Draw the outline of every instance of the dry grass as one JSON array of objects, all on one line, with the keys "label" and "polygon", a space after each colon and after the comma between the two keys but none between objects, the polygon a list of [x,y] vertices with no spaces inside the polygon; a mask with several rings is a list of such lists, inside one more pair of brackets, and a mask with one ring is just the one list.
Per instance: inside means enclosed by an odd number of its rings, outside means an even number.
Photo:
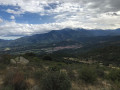
[{"label": "dry grass", "polygon": [[101,81],[93,85],[89,84],[81,83],[83,82],[75,83],[77,82],[72,82],[72,90],[112,90],[111,84],[106,81]]}]

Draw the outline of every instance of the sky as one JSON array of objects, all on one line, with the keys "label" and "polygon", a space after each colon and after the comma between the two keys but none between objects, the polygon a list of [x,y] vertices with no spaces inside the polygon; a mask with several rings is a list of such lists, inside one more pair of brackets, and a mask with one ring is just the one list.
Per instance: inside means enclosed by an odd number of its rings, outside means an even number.
[{"label": "sky", "polygon": [[19,38],[23,36],[27,36],[35,34],[39,34],[48,32],[52,30],[59,30],[65,28],[75,28],[94,29],[104,29],[102,30],[111,29],[115,29],[120,28],[120,0],[0,0],[0,39],[15,39]]}]

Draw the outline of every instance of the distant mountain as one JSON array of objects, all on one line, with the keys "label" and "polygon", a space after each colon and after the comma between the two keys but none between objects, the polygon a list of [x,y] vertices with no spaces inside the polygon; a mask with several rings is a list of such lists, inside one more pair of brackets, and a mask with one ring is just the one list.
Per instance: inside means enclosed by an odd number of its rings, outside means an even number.
[{"label": "distant mountain", "polygon": [[0,47],[5,46],[12,40],[6,40],[0,39]]},{"label": "distant mountain", "polygon": [[0,39],[0,42],[3,42],[5,40]]},{"label": "distant mountain", "polygon": [[[66,29],[58,30],[53,30],[47,33],[41,34],[35,34],[37,35],[23,37],[15,40],[12,40],[6,43],[6,41],[4,46],[24,46],[28,45],[26,46],[33,45],[40,45],[45,44],[56,43],[64,41],[69,41],[82,42],[86,43],[84,42],[91,42],[92,40],[92,43],[102,40],[103,41],[105,41],[114,37],[114,36],[118,36],[120,35],[120,29],[112,30],[92,30],[80,29],[76,29],[64,28]],[[117,38],[115,37],[115,39],[120,39],[118,38]]]}]

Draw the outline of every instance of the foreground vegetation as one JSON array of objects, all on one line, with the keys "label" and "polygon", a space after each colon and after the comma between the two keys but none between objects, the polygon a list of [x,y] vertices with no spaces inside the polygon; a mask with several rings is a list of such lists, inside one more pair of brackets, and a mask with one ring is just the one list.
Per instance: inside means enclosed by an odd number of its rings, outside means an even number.
[{"label": "foreground vegetation", "polygon": [[22,56],[29,60],[29,62],[27,65],[15,64],[11,64],[10,59],[19,56],[19,55],[13,56],[15,55],[1,55],[1,58],[0,63],[1,61],[0,68],[0,90],[119,90],[120,88],[120,71],[119,67],[114,66],[107,66],[103,64],[98,62],[92,63],[81,63],[76,61],[72,61],[61,58],[56,58],[53,54],[52,56],[48,55],[37,55],[33,53],[26,53],[28,54],[20,55],[21,56]]}]

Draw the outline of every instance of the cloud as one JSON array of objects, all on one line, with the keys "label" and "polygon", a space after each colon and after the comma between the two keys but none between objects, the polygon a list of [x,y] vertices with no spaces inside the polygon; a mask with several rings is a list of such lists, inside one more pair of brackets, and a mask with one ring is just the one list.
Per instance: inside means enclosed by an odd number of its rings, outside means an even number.
[{"label": "cloud", "polygon": [[4,22],[3,21],[0,17],[0,23]]},{"label": "cloud", "polygon": [[[88,5],[92,8],[101,8],[99,9],[103,8],[107,9],[105,8],[111,8],[111,9],[116,11],[120,10],[120,6],[119,3],[120,5],[120,0],[56,0],[58,1],[54,0],[0,0],[0,4],[5,5],[10,5],[19,6],[23,9],[27,11],[40,11],[42,7],[43,9],[44,6],[48,6],[49,3],[74,3],[72,4],[77,3],[80,5],[82,4],[83,5]],[[37,8],[37,10],[32,10],[36,8]]]},{"label": "cloud", "polygon": [[12,15],[10,18],[10,19],[15,20],[15,16]]},{"label": "cloud", "polygon": [[[6,10],[6,12],[14,14],[24,14],[25,12],[36,13],[40,14],[41,15],[49,15],[65,13],[74,13],[78,12],[81,13],[81,10],[85,10],[87,12],[88,10],[96,13],[93,14],[105,13],[110,12],[116,12],[120,11],[120,0],[56,0],[58,1],[54,0],[0,0],[0,5],[11,5],[19,7],[17,10],[9,9]],[[54,8],[53,6],[54,4]]]},{"label": "cloud", "polygon": [[16,11],[11,9],[7,9],[6,12],[8,13],[15,14],[19,14],[17,15],[22,14],[25,12],[21,10]]},{"label": "cloud", "polygon": [[76,28],[95,29],[113,29],[120,28],[120,19],[119,21],[120,15],[120,0],[0,0],[0,5],[9,5],[17,7],[20,7],[16,9],[11,9],[11,8],[4,10],[8,13],[14,14],[11,17],[11,19],[15,19],[14,16],[17,15],[23,14],[23,15],[27,12],[32,13],[36,13],[42,16],[45,15],[52,16],[55,22],[53,23],[47,23],[47,22],[43,24],[29,24],[17,23],[14,21],[10,22],[6,21],[4,21],[1,19],[0,18],[0,23],[4,23],[1,25],[0,26],[0,36],[15,36],[15,35],[19,36],[23,36],[30,35],[38,33],[43,33],[47,32],[51,30],[58,30],[64,28]]},{"label": "cloud", "polygon": [[44,24],[24,24],[16,23],[15,21],[9,22],[5,21],[3,25],[0,26],[0,36],[26,36],[40,33],[44,33],[48,32],[52,30],[59,30],[65,28],[82,28],[80,27],[87,29],[115,29],[120,27],[119,25],[120,21],[119,21],[118,17],[114,16],[100,15],[100,18],[98,19],[96,18],[92,18],[88,20],[90,21],[82,22],[81,20],[79,21],[75,19],[79,19],[75,17],[77,16],[73,17],[71,17],[67,20],[66,20],[63,22],[48,23]]},{"label": "cloud", "polygon": [[[56,0],[58,1],[54,0],[0,0],[0,5],[11,5],[20,7],[19,10],[20,11],[16,11],[9,9],[6,11],[14,14],[20,14],[25,12],[38,13],[47,13],[49,12],[50,14],[49,10],[46,10],[45,7],[49,7],[50,11],[60,12],[58,11],[61,10],[61,12],[66,11],[64,10],[69,11],[71,11],[72,8],[72,11],[76,10],[76,5],[78,6],[77,8],[82,6],[83,7],[89,9],[95,9],[100,12],[111,12],[111,11],[115,12],[120,10],[120,0]],[[57,7],[53,9],[50,5],[51,4],[57,4]],[[62,8],[60,7],[64,7],[64,9]]]}]

